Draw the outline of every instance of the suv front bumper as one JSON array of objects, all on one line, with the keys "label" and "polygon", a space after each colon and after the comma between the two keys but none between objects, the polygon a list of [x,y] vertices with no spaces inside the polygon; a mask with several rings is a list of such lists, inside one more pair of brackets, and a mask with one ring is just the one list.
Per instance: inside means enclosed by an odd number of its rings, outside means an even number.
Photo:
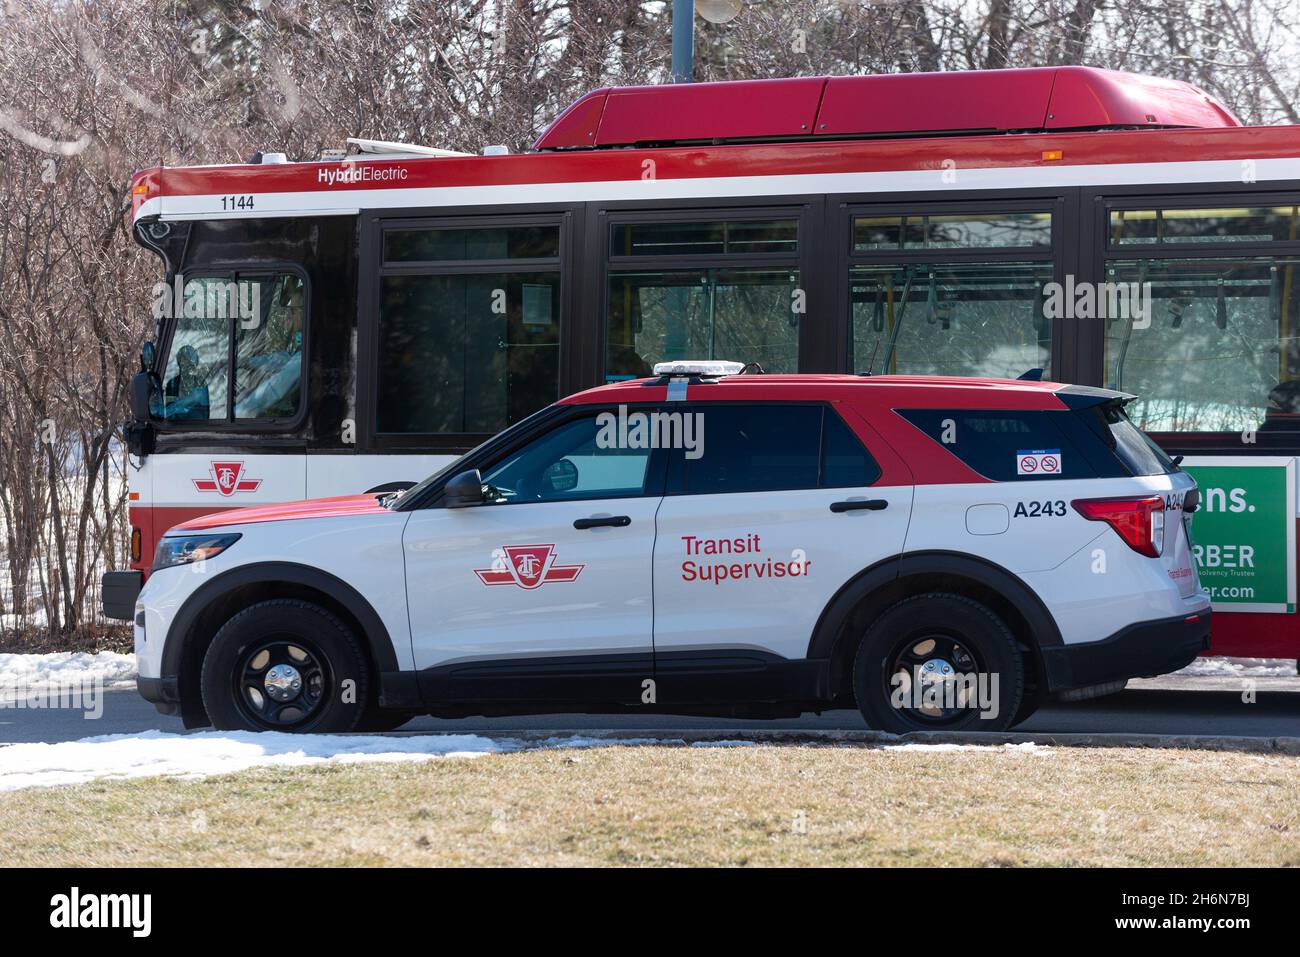
[{"label": "suv front bumper", "polygon": [[107,618],[125,621],[133,621],[136,616],[136,603],[143,586],[143,575],[139,570],[107,571],[101,578],[101,601],[103,613]]},{"label": "suv front bumper", "polygon": [[1210,647],[1211,611],[1207,608],[1197,613],[1132,624],[1101,641],[1042,648],[1048,689],[1054,692],[1105,684],[1130,678],[1156,676],[1181,669]]},{"label": "suv front bumper", "polygon": [[180,713],[180,697],[177,677],[150,677],[138,676],[136,680],[138,693],[147,701],[155,705],[156,710],[162,715],[176,715]]}]

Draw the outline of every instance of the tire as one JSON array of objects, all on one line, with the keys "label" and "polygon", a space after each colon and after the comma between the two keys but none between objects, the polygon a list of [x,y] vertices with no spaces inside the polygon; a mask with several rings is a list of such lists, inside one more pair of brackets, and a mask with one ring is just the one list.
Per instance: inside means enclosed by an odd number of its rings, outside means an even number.
[{"label": "tire", "polygon": [[1026,688],[1022,696],[1022,700],[1009,726],[1014,728],[1030,718],[1045,702],[1046,697],[1042,691]]},{"label": "tire", "polygon": [[[1019,718],[1025,683],[1023,655],[1006,624],[984,604],[951,593],[927,593],[902,600],[884,611],[863,634],[853,665],[854,695],[868,727],[895,733],[918,731],[1003,731]],[[959,676],[974,676],[966,694],[954,679]],[[940,698],[930,699],[913,689],[940,691]],[[927,700],[937,700],[939,705],[926,707]],[[907,679],[893,678],[901,671]]]},{"label": "tire", "polygon": [[229,619],[217,633],[204,656],[200,684],[204,706],[215,730],[231,730],[338,733],[355,730],[365,713],[370,693],[370,668],[357,637],[343,621],[321,607],[302,600],[278,599],[257,603]]},{"label": "tire", "polygon": [[385,710],[372,706],[365,711],[355,730],[367,732],[387,732],[397,730],[418,715],[412,712]]}]

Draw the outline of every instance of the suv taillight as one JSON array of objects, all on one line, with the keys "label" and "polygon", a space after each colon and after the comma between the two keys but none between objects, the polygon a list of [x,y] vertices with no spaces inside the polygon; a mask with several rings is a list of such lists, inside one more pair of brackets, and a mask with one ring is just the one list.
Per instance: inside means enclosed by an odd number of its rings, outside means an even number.
[{"label": "suv taillight", "polygon": [[1141,554],[1151,557],[1160,557],[1164,543],[1164,499],[1159,496],[1073,500],[1072,505],[1085,519],[1107,522],[1130,547]]}]

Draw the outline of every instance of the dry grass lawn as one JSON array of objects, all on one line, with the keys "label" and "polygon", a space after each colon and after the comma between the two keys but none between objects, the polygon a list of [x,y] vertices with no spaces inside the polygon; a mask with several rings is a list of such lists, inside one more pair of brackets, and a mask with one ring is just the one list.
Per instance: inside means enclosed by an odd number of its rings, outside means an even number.
[{"label": "dry grass lawn", "polygon": [[295,770],[265,769],[196,781],[153,779],[0,793],[0,842],[7,865],[1059,865],[1300,865],[1300,758],[1196,751],[1071,749],[950,751],[781,746],[743,747],[620,746]]}]

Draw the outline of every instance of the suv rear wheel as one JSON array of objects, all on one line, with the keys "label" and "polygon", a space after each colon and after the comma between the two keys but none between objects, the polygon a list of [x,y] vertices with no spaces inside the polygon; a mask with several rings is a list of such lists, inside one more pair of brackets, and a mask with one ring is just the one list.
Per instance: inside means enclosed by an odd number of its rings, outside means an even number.
[{"label": "suv rear wheel", "polygon": [[281,599],[258,603],[233,616],[217,633],[205,654],[201,674],[202,701],[215,729],[226,730],[305,732],[345,732],[354,730],[363,717],[370,692],[369,664],[357,638],[345,623],[321,607],[301,600]]},{"label": "suv rear wheel", "polygon": [[853,688],[858,705],[869,727],[895,733],[918,731],[1002,731],[1011,725],[1020,708],[1024,691],[1024,661],[1019,646],[1005,623],[986,606],[960,595],[936,592],[914,596],[892,605],[873,622],[862,638],[853,664]]},{"label": "suv rear wheel", "polygon": [[406,724],[418,715],[414,712],[386,710],[373,705],[366,710],[358,724],[356,730],[368,732],[388,732],[396,730]]}]

